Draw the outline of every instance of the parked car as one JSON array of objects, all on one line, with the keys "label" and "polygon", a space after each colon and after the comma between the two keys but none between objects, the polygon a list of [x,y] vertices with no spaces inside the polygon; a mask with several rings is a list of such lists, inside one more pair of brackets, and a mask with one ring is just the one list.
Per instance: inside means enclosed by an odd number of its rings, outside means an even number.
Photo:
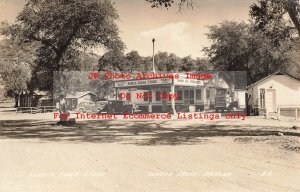
[{"label": "parked car", "polygon": [[80,102],[77,107],[76,111],[78,111],[80,113],[87,113],[85,112],[93,113],[97,113],[99,111],[99,107],[95,102],[91,101],[82,101],[84,102]]},{"label": "parked car", "polygon": [[96,103],[98,107],[98,111],[99,113],[104,110],[106,110],[106,109],[108,106],[108,101],[106,100],[104,101],[97,101]]},{"label": "parked car", "polygon": [[112,113],[122,114],[126,112],[126,113],[131,114],[137,113],[141,112],[141,111],[137,105],[128,101],[116,100],[112,100],[108,101],[104,101],[102,103],[104,104],[100,107],[99,108],[99,113],[105,113],[114,114]]}]

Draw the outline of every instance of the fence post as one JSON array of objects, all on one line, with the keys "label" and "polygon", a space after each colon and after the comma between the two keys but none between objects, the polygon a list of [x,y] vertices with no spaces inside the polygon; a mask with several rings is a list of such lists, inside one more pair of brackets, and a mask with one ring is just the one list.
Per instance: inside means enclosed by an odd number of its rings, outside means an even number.
[{"label": "fence post", "polygon": [[295,112],[295,120],[297,120],[298,115],[297,111],[298,113],[298,109],[296,107]]},{"label": "fence post", "polygon": [[281,117],[280,116],[280,107],[278,107],[278,119],[279,121]]}]

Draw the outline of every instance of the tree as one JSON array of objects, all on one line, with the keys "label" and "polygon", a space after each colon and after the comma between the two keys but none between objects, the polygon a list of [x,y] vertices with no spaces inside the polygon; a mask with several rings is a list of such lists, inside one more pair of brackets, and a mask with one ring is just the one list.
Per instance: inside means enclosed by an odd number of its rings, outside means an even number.
[{"label": "tree", "polygon": [[195,71],[199,71],[212,70],[213,68],[213,67],[210,62],[209,59],[203,58],[196,58],[195,65],[194,71],[195,69]]},{"label": "tree", "polygon": [[[298,41],[300,33],[299,22],[299,1],[293,0],[259,0],[257,4],[253,4],[250,8],[250,15],[253,21],[253,29],[257,32],[261,33],[270,43],[271,45],[268,52],[273,54],[277,58],[277,62],[285,63],[285,65],[281,65],[282,70],[290,73],[296,70],[299,72],[300,63],[296,53],[299,52],[299,41]],[[298,37],[296,37],[296,32],[298,32]],[[297,59],[298,61],[298,67],[297,64]]]},{"label": "tree", "polygon": [[140,68],[142,64],[142,58],[139,54],[138,52],[133,50],[133,51],[130,52],[126,54],[126,58],[129,65],[128,66],[129,69],[128,70],[129,72],[133,72],[135,70],[140,70]]},{"label": "tree", "polygon": [[6,95],[13,97],[18,95],[23,91],[27,91],[29,82],[31,77],[32,68],[34,67],[34,46],[29,43],[24,44],[10,39],[5,39],[0,42],[0,60],[1,66],[0,75],[4,82]]},{"label": "tree", "polygon": [[156,67],[158,71],[167,71],[167,63],[169,63],[169,54],[166,52],[159,52],[154,55],[154,59],[155,67]]},{"label": "tree", "polygon": [[[92,91],[90,90],[89,89],[89,84],[91,81],[92,80],[88,79],[89,73],[88,71],[56,71],[53,75],[54,79],[54,83],[53,92],[55,96],[59,97],[59,95],[63,93],[65,95],[66,94],[73,94],[80,91]],[[60,81],[63,81],[64,86],[65,84],[63,92],[62,91],[60,85]]]},{"label": "tree", "polygon": [[296,29],[298,33],[299,38],[300,36],[300,7],[299,0],[285,0],[283,5],[285,9],[288,13],[288,14]]},{"label": "tree", "polygon": [[209,26],[210,32],[206,34],[208,38],[212,41],[212,45],[208,47],[204,48],[204,50],[209,58],[211,63],[213,63],[216,69],[237,70],[246,70],[247,68],[248,50],[248,46],[247,42],[249,25],[243,22],[240,23],[232,21],[224,21],[219,25]]},{"label": "tree", "polygon": [[153,58],[150,56],[146,56],[148,57],[142,57],[142,64],[140,66],[140,71],[143,72],[152,72],[152,66]]},{"label": "tree", "polygon": [[115,72],[122,71],[127,71],[128,65],[128,61],[125,56],[123,52],[118,50],[117,51],[113,50],[111,50],[107,52],[99,59],[98,63],[99,71],[117,71]]},{"label": "tree", "polygon": [[[264,13],[263,9],[267,7],[273,6],[274,10],[281,12],[287,13],[294,26],[298,33],[298,36],[300,36],[300,5],[299,0],[258,0],[258,4],[254,3],[251,7],[252,10],[257,11],[255,14],[262,16]],[[180,10],[184,7],[193,8],[195,4],[196,4],[194,0],[145,0],[153,5],[150,6],[153,8],[157,8],[164,7],[168,9],[170,7],[174,4],[177,4]]]},{"label": "tree", "polygon": [[84,0],[80,1],[74,0],[39,0],[27,0],[25,7],[19,14],[17,18],[17,23],[7,27],[2,30],[2,34],[19,38],[25,41],[34,42],[38,42],[41,44],[37,50],[37,59],[36,61],[38,68],[34,70],[34,74],[41,73],[43,78],[47,79],[48,85],[42,88],[49,89],[52,85],[51,78],[53,71],[62,71],[69,68],[64,62],[70,58],[77,58],[79,48],[84,50],[88,48],[100,45],[108,49],[123,50],[124,46],[118,35],[119,30],[115,22],[119,17],[112,3],[108,0]]},{"label": "tree", "polygon": [[173,53],[170,53],[169,56],[167,64],[166,62],[166,67],[167,71],[170,71],[175,72],[179,71],[179,67],[181,60],[182,59]]},{"label": "tree", "polygon": [[293,35],[293,32],[289,22],[284,19],[284,18],[286,11],[283,7],[282,2],[282,0],[280,2],[282,3],[280,3],[276,0],[275,1],[265,0],[261,0],[260,2],[259,0],[259,5],[253,4],[250,8],[250,14],[251,18],[253,21],[253,26],[255,30],[260,31],[268,38],[273,41],[274,45],[275,46],[279,46],[280,41],[284,39],[291,39]]},{"label": "tree", "polygon": [[[17,63],[10,64],[10,67],[6,68],[5,70],[1,75],[4,81],[5,88],[8,94],[12,94],[12,93],[17,95],[21,93],[23,91],[27,91],[27,84],[29,81],[31,77],[31,71],[30,64],[24,62],[20,62],[20,63],[17,64]],[[14,96],[12,95],[11,95],[9,96]]]},{"label": "tree", "polygon": [[179,67],[181,63],[181,58],[177,56],[173,53],[162,52],[158,52],[154,57],[155,63],[155,67],[156,65],[157,70],[167,72],[174,72],[179,70]]},{"label": "tree", "polygon": [[164,7],[168,9],[170,7],[174,4],[176,4],[178,6],[179,10],[180,10],[185,7],[189,8],[193,8],[195,3],[194,0],[145,0],[150,3],[151,3],[151,7],[153,8],[157,8]]},{"label": "tree", "polygon": [[188,71],[198,71],[207,70],[209,67],[209,61],[206,59],[197,58],[196,60],[191,57],[192,56],[187,56],[183,58],[181,58],[177,56],[173,53],[162,52],[158,52],[155,56],[155,64],[158,70],[160,71],[169,72]]},{"label": "tree", "polygon": [[209,27],[210,31],[207,35],[212,42],[212,43],[209,47],[203,48],[209,58],[211,63],[218,69],[233,71],[246,71],[248,76],[248,82],[252,83],[280,69],[284,69],[293,62],[291,57],[292,51],[292,42],[285,38],[281,39],[277,38],[277,43],[274,43],[273,39],[267,37],[263,31],[259,31],[251,24],[247,24],[243,22],[226,21],[217,25]]},{"label": "tree", "polygon": [[[258,3],[254,3],[250,8],[250,16],[254,19],[256,24],[261,28],[265,28],[267,25],[271,25],[275,23],[279,24],[280,23],[282,24],[285,19],[285,15],[289,15],[288,16],[293,24],[298,33],[298,36],[300,36],[300,7],[299,0],[258,0]],[[284,26],[278,26],[278,29],[282,28]],[[290,30],[289,26],[284,29]]]},{"label": "tree", "polygon": [[195,68],[196,64],[195,60],[190,57],[192,56],[187,56],[181,59],[180,70],[183,71],[193,71]]}]

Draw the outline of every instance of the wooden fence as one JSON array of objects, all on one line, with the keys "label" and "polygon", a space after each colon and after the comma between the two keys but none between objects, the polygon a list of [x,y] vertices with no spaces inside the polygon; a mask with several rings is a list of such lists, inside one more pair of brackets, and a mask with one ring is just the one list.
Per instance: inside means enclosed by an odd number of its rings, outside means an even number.
[{"label": "wooden fence", "polygon": [[296,120],[299,120],[300,118],[299,119],[300,113],[300,106],[289,106],[285,105],[287,106],[278,106],[277,111],[277,116],[278,120],[279,120],[284,117],[287,117],[292,118]]},{"label": "wooden fence", "polygon": [[16,108],[16,113],[28,113],[33,114],[40,113],[44,113],[57,111],[57,110],[56,106],[42,106],[40,107],[20,107]]}]

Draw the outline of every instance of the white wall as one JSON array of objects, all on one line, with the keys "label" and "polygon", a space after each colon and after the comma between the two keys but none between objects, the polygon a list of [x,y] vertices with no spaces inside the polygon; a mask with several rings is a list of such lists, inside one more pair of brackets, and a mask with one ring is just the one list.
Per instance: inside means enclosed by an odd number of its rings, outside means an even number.
[{"label": "white wall", "polygon": [[245,108],[246,106],[245,100],[245,96],[246,90],[239,90],[234,92],[235,96],[235,101],[238,101],[238,104],[240,108]]},{"label": "white wall", "polygon": [[78,104],[82,102],[91,101],[92,101],[91,96],[92,95],[88,94],[82,97],[78,98]]},{"label": "white wall", "polygon": [[275,89],[276,91],[276,105],[290,105],[294,106],[296,105],[300,105],[300,81],[297,80],[287,75],[275,75],[268,78],[266,79],[254,86],[248,89],[248,93],[252,95],[252,99],[250,100],[249,104],[253,105],[252,106],[256,104],[257,100],[259,105],[260,97],[260,89],[265,88],[266,90],[269,89]]}]

